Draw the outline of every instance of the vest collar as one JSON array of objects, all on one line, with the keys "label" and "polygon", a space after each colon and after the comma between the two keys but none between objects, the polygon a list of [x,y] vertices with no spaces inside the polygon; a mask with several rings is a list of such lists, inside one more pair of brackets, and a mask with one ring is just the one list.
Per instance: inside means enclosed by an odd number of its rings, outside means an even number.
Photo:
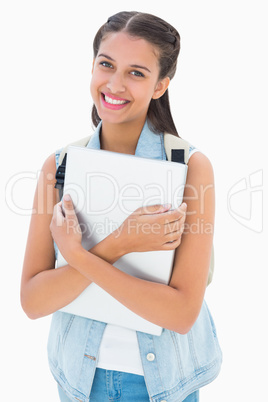
[{"label": "vest collar", "polygon": [[[166,155],[164,147],[164,142],[163,133],[157,134],[152,131],[149,126],[147,121],[146,121],[141,132],[136,148],[135,152],[135,156],[155,159],[166,160]],[[100,134],[101,130],[102,122],[100,122],[97,127],[88,144],[87,147],[93,149],[100,149]]]}]

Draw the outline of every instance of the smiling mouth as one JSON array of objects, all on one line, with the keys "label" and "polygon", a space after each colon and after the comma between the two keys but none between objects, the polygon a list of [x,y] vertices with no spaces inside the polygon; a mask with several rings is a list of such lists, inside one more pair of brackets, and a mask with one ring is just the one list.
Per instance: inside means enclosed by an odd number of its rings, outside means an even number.
[{"label": "smiling mouth", "polygon": [[105,102],[111,105],[124,105],[130,102],[127,100],[121,99],[123,100],[117,99],[112,98],[107,95],[103,93],[102,92],[102,96]]}]

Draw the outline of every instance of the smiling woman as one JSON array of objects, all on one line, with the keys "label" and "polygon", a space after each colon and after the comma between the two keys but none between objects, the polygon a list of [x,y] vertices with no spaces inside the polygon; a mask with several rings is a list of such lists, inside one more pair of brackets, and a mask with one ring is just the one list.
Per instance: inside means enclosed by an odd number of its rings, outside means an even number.
[{"label": "smiling woman", "polygon": [[[104,139],[107,124],[117,124],[135,122],[135,128],[141,131],[146,118],[151,100],[160,98],[165,92],[169,84],[169,78],[165,77],[159,80],[160,72],[158,56],[154,46],[145,39],[134,37],[125,31],[121,32],[112,33],[101,41],[99,50],[94,60],[91,84],[91,93],[97,112],[99,119],[103,121],[102,130],[102,135]],[[109,110],[118,111],[118,113],[111,113]],[[130,152],[135,152],[134,143],[133,148]],[[120,125],[117,129],[117,134],[120,129]],[[121,49],[125,49],[123,53]]]},{"label": "smiling woman", "polygon": [[[48,345],[49,364],[54,377],[58,383],[61,401],[103,402],[108,401],[194,402],[199,400],[199,389],[215,379],[221,368],[221,353],[213,320],[204,299],[209,270],[213,238],[214,216],[214,183],[212,165],[203,154],[190,146],[187,181],[182,205],[172,211],[171,205],[153,205],[139,208],[128,216],[121,226],[89,250],[82,248],[81,231],[72,200],[67,195],[60,201],[57,189],[51,190],[59,162],[60,150],[45,161],[34,199],[33,211],[40,211],[37,205],[42,204],[42,213],[33,213],[28,237],[21,283],[21,301],[24,310],[30,318],[37,318],[53,313]],[[164,145],[165,132],[178,137],[169,106],[168,87],[175,73],[180,46],[180,37],[176,29],[156,16],[137,12],[121,12],[111,17],[98,31],[93,44],[94,56],[90,91],[94,102],[92,120],[96,129],[86,147],[136,155],[154,159],[167,160]],[[93,282],[134,313],[163,328],[162,335],[156,336],[62,312],[61,309],[77,298]],[[175,250],[172,275],[168,285],[136,278],[116,268],[113,264],[126,253]],[[58,248],[68,263],[54,270]],[[200,230],[199,221],[210,226],[210,231]],[[206,204],[201,203],[206,188]],[[157,232],[147,228],[159,227]],[[53,214],[48,206],[54,205]]]}]

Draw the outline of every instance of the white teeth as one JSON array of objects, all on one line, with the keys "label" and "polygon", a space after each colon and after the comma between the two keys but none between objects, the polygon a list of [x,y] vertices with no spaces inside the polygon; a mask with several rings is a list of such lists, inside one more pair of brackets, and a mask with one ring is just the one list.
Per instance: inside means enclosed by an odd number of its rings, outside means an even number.
[{"label": "white teeth", "polygon": [[111,98],[106,95],[104,95],[105,101],[110,104],[111,104],[119,105],[124,104],[128,102],[124,100],[120,101],[122,100],[116,100]]}]

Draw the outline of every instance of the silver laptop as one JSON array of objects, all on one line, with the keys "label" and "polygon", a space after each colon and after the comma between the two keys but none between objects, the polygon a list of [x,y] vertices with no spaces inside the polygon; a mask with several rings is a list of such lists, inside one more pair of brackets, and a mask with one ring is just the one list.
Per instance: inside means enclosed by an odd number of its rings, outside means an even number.
[{"label": "silver laptop", "polygon": [[[187,165],[179,163],[145,158],[107,151],[70,146],[68,150],[64,192],[71,195],[83,233],[82,244],[84,248],[88,250],[118,228],[129,215],[139,207],[160,204],[171,203],[173,208],[178,207],[182,201],[187,172]],[[155,335],[161,335],[162,328],[144,319],[131,311],[93,282],[75,300],[65,307],[61,311]],[[123,256],[113,265],[130,275],[143,279],[160,283],[168,284],[171,276],[174,256],[174,250],[163,251],[135,252]],[[67,264],[59,251],[57,267]]]}]

